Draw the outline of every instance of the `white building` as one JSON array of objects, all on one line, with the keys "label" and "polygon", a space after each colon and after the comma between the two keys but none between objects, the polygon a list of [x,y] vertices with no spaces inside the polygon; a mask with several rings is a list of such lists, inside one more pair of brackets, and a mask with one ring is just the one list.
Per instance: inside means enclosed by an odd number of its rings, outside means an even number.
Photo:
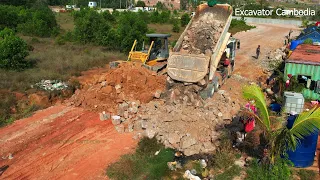
[{"label": "white building", "polygon": [[88,5],[90,8],[94,8],[97,7],[97,2],[91,1],[90,1]]}]

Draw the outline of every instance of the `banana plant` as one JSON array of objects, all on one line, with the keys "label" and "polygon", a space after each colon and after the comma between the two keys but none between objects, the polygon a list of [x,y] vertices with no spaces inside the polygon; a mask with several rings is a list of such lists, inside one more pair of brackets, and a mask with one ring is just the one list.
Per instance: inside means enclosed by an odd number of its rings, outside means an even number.
[{"label": "banana plant", "polygon": [[289,129],[285,126],[275,126],[272,123],[274,119],[279,117],[270,116],[270,114],[266,102],[265,97],[260,87],[256,85],[248,85],[243,87],[243,97],[247,100],[254,100],[258,111],[257,115],[250,112],[246,112],[255,117],[257,123],[263,130],[265,134],[269,144],[270,150],[270,155],[271,163],[274,163],[275,158],[280,156],[284,154],[288,150],[295,151],[298,145],[300,140],[307,136],[312,134],[320,129],[320,108],[315,107],[308,111],[302,112],[296,119],[291,129]]}]

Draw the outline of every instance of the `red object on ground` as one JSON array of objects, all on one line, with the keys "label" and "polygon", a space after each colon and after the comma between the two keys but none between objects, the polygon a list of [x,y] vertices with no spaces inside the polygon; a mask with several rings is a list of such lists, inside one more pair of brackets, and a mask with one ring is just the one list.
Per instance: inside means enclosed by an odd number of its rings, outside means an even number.
[{"label": "red object on ground", "polygon": [[253,120],[248,120],[248,121],[245,125],[245,132],[249,133],[250,132],[254,129],[255,125],[255,121]]},{"label": "red object on ground", "polygon": [[319,28],[320,24],[320,20],[319,22],[316,22],[315,26],[318,26]]}]

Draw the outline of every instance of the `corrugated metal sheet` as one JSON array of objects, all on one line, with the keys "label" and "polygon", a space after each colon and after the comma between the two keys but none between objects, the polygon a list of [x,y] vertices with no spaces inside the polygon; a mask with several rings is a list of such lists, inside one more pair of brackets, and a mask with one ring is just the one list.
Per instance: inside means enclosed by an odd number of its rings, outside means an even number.
[{"label": "corrugated metal sheet", "polygon": [[[297,75],[302,75],[311,76],[311,79],[316,81],[319,80],[320,80],[320,66],[314,65],[300,64],[290,63],[286,63],[285,68],[285,77],[286,79],[288,74]],[[320,94],[316,93],[314,93],[314,91],[307,89],[306,88],[303,92],[304,97],[310,99],[320,99]]]},{"label": "corrugated metal sheet", "polygon": [[296,38],[299,40],[303,40],[303,41],[310,38],[311,40],[312,38],[313,42],[320,42],[320,33],[317,31],[313,31],[315,32],[311,32],[307,34],[303,35],[301,35],[301,37]]}]

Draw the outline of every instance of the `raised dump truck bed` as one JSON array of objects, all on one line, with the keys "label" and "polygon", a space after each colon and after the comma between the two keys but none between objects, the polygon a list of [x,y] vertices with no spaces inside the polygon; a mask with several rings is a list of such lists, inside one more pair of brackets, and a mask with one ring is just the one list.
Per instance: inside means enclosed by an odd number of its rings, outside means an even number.
[{"label": "raised dump truck bed", "polygon": [[196,15],[191,20],[179,38],[173,50],[168,59],[167,68],[168,75],[173,79],[178,81],[195,83],[201,80],[209,73],[209,80],[212,80],[222,55],[228,43],[230,35],[228,31],[232,18],[232,9],[230,5],[224,4],[215,5],[213,8],[205,4],[203,4],[197,7]]}]

